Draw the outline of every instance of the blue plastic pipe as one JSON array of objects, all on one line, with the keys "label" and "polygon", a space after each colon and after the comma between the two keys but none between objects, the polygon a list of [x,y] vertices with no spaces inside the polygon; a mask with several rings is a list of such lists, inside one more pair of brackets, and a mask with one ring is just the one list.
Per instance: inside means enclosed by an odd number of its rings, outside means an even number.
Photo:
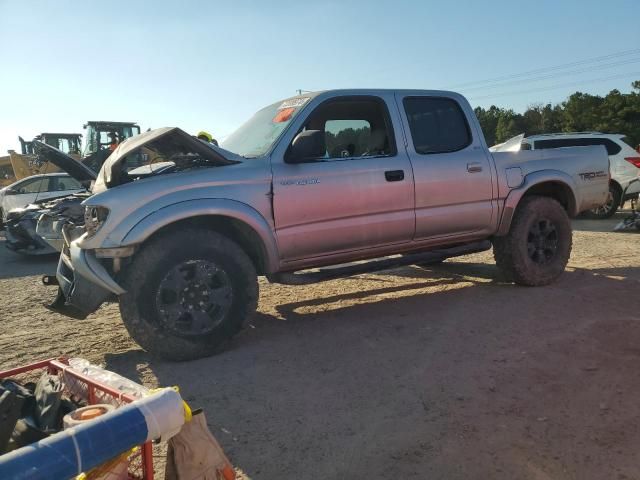
[{"label": "blue plastic pipe", "polygon": [[142,443],[162,436],[177,433],[184,422],[184,410],[182,400],[178,393],[170,389],[166,389],[122,407],[95,419],[55,434],[36,443],[14,451],[0,457],[0,479],[33,480],[68,479],[94,468]]}]

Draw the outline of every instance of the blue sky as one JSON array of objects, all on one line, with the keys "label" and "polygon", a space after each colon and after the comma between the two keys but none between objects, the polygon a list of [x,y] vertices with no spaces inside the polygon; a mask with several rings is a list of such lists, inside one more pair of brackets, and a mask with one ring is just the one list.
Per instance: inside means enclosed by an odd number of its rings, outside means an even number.
[{"label": "blue sky", "polygon": [[[105,2],[0,0],[0,156],[9,148],[18,148],[17,134],[29,139],[42,131],[81,132],[85,120],[136,121],[143,127],[179,126],[193,133],[203,129],[223,138],[262,106],[294,94],[297,88],[309,90],[350,87],[455,88],[459,85],[581,60],[640,47],[640,4],[639,0],[493,1],[295,1],[113,1]],[[531,103],[560,101],[575,90],[603,94],[615,87],[626,92],[640,65],[639,61],[591,71],[588,64],[582,73],[548,78],[534,83],[515,83],[492,89],[456,88],[469,96],[473,105],[500,105],[522,111]],[[614,58],[604,64],[640,59],[639,55]],[[589,80],[619,75],[616,79],[593,82]],[[488,98],[484,96],[508,92],[524,92]],[[559,84],[567,87],[545,90]]]}]

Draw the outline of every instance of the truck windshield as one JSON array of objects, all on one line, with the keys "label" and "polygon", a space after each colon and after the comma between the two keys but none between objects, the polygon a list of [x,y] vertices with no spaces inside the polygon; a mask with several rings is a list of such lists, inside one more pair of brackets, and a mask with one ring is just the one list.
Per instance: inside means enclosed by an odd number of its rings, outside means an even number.
[{"label": "truck windshield", "polygon": [[262,109],[256,113],[245,123],[223,141],[221,147],[246,158],[253,158],[261,156],[268,152],[275,141],[309,99],[309,97],[295,97],[287,100],[275,103]]}]

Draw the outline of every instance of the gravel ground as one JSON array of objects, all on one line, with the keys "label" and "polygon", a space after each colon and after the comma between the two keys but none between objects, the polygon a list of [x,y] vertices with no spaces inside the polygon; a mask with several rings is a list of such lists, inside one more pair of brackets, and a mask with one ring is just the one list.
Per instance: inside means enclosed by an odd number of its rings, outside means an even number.
[{"label": "gravel ground", "polygon": [[56,355],[82,356],[147,385],[177,385],[193,407],[205,407],[210,426],[231,459],[253,479],[471,479],[640,479],[640,277],[639,234],[609,233],[616,220],[574,222],[574,249],[568,270],[554,286],[529,288],[499,283],[490,252],[448,261],[431,269],[411,267],[303,287],[277,286],[262,281],[259,311],[225,351],[212,358],[186,363],[169,363],[151,358],[128,338],[115,305],[106,306],[84,321],[69,320],[42,307],[55,293],[38,283],[40,274],[55,272],[56,258],[23,258],[5,250],[0,240],[0,309],[3,325],[0,335],[0,365],[5,368]]}]

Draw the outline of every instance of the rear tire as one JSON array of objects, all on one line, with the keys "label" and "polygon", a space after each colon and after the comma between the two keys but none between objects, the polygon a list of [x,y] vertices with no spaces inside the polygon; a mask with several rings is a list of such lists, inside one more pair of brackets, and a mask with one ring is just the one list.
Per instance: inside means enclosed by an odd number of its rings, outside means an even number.
[{"label": "rear tire", "polygon": [[249,257],[236,243],[224,236],[207,230],[189,228],[181,231],[175,231],[161,235],[142,247],[124,273],[122,285],[127,292],[119,297],[121,314],[124,324],[132,338],[144,349],[150,353],[167,359],[180,361],[200,358],[212,355],[230,338],[240,330],[244,321],[257,308],[258,288],[256,271]]},{"label": "rear tire", "polygon": [[599,207],[589,210],[586,214],[587,218],[598,219],[605,219],[613,216],[621,205],[621,199],[622,193],[618,187],[613,184],[609,186],[609,192],[606,203]]},{"label": "rear tire", "polygon": [[555,200],[549,197],[531,196],[523,199],[517,209],[513,219],[509,233],[505,236],[493,238],[494,254],[497,265],[507,280],[521,285],[538,286],[550,284],[562,274],[570,257],[572,245],[572,231],[570,221],[564,208]]}]

